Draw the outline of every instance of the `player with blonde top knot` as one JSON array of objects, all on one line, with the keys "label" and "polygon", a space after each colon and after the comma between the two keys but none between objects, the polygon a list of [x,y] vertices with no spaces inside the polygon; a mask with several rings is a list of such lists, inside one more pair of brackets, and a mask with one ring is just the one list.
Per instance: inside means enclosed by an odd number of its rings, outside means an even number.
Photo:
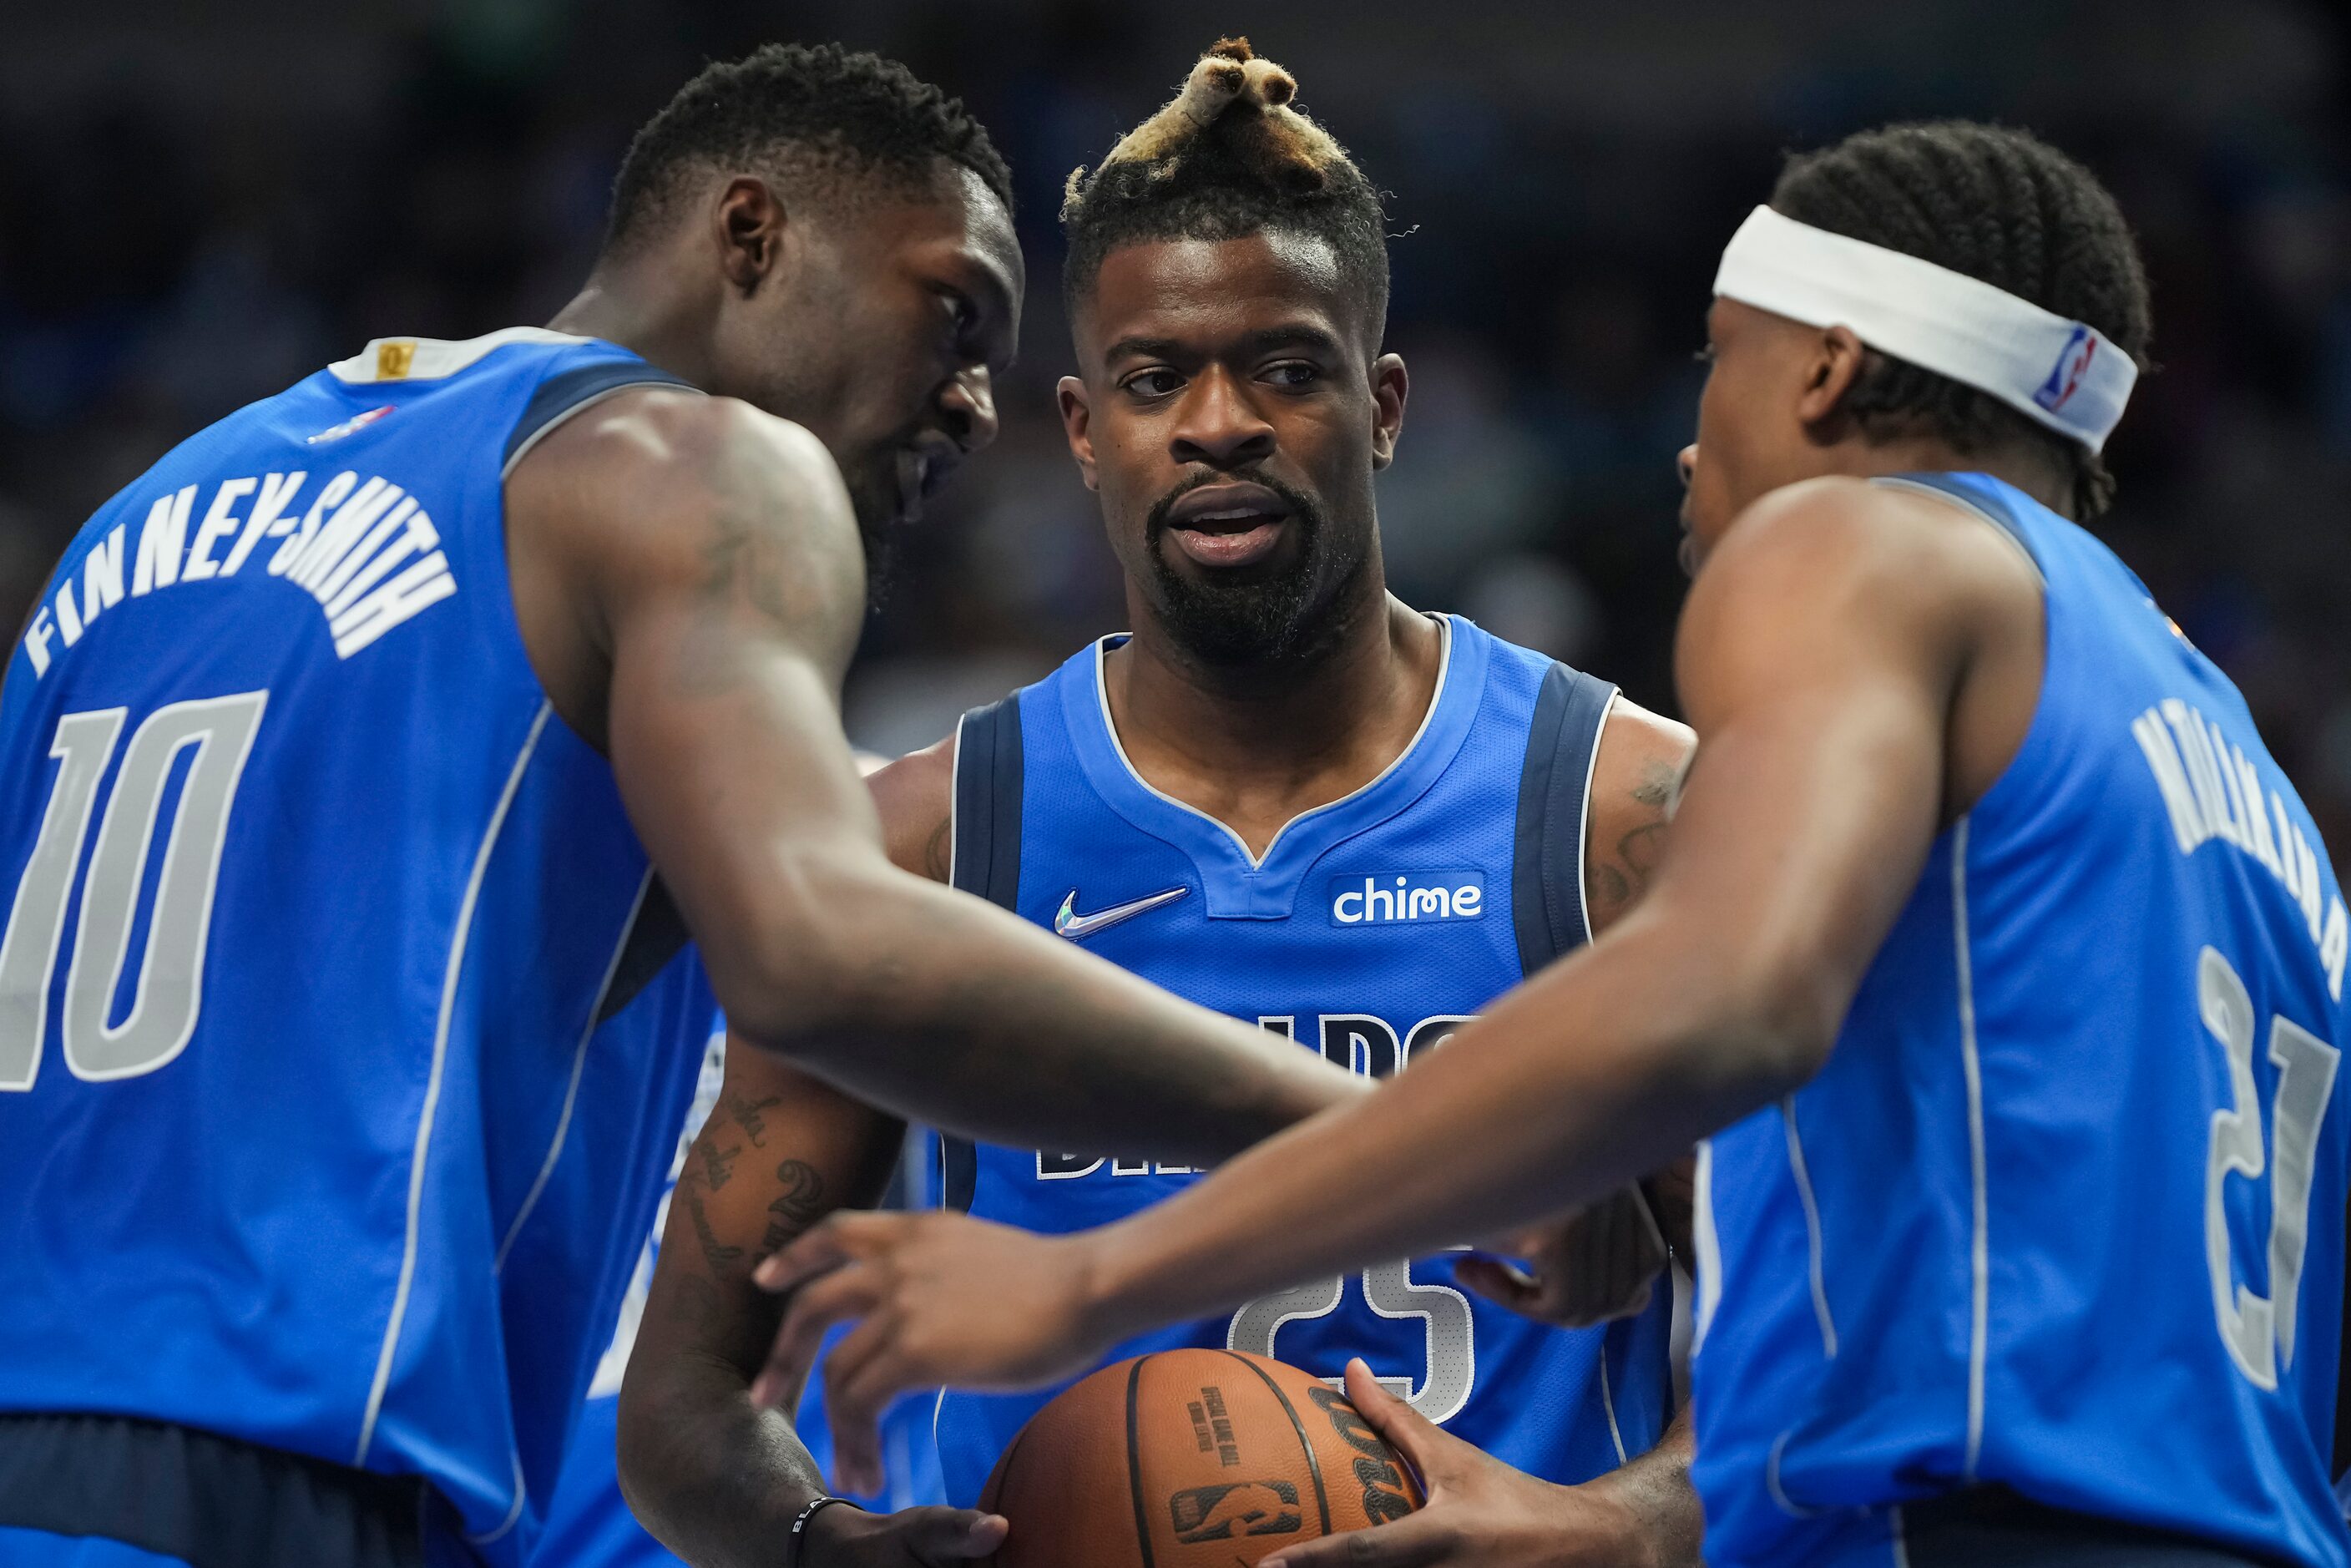
[{"label": "player with blonde top knot", "polygon": [[[1335,141],[1291,106],[1292,78],[1234,39],[1200,60],[1179,96],[1069,185],[1064,287],[1077,362],[1057,391],[1067,439],[1123,572],[1130,633],[1104,639],[872,781],[897,862],[987,898],[1193,1002],[1262,1027],[1302,1054],[1411,1086],[1449,1034],[1533,969],[1625,917],[1655,856],[1688,732],[1620,698],[1611,685],[1386,591],[1374,478],[1398,453],[1409,381],[1403,358],[1382,350],[1388,276],[1380,195]],[[1533,1277],[1437,1245],[1106,1347],[1106,1359],[1172,1350],[1236,1367],[1228,1352],[1270,1357],[1334,1382],[1355,1367],[1353,1399],[1422,1473],[1430,1507],[1367,1532],[1382,1553],[1432,1563],[1690,1564],[1701,1528],[1669,1375],[1670,1303],[1648,1286],[1664,1258],[1643,1197],[1627,1186],[1530,1253]],[[621,1417],[622,1469],[641,1515],[695,1563],[772,1563],[775,1539],[754,1527],[797,1487],[776,1415],[754,1446],[743,1409],[788,1405],[789,1387],[758,1373],[779,1309],[752,1281],[757,1264],[831,1208],[865,1203],[896,1145],[897,1124],[749,1051],[728,1052],[726,1091],[687,1165],[641,1332],[661,1353],[632,1365]],[[1001,1138],[945,1145],[945,1207],[1046,1233],[1135,1212],[1201,1179],[1195,1166]],[[950,1395],[921,1411],[950,1503],[967,1506],[1045,1396]],[[1051,1552],[1071,1527],[1134,1533],[1124,1486],[1115,1516],[1029,1512],[1008,1491],[1008,1552]],[[857,1553],[855,1512],[826,1506],[812,1518],[804,1566],[889,1560]],[[878,1455],[854,1427],[836,1448],[836,1482],[869,1491]],[[1299,1536],[1345,1527],[1337,1492],[1286,1526]],[[1276,1512],[1235,1545],[1251,1563],[1281,1543]],[[987,1555],[997,1541],[935,1542],[924,1562]],[[1149,1508],[1159,1526],[1191,1516],[1163,1489]],[[1190,1422],[1144,1435],[1191,1450]],[[1050,1493],[1074,1499],[1077,1477],[1055,1472]]]}]

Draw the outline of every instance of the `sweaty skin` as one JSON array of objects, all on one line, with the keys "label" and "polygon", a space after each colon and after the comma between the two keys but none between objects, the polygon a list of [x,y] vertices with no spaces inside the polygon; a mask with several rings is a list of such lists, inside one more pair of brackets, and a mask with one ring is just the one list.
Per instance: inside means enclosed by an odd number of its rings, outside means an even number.
[{"label": "sweaty skin", "polygon": [[[664,232],[605,260],[556,326],[623,344],[709,392],[634,389],[597,402],[531,448],[506,482],[507,555],[519,631],[556,715],[607,754],[632,820],[737,1033],[740,1060],[768,1052],[862,1099],[977,1136],[1207,1164],[1363,1089],[1350,1075],[1174,998],[996,909],[894,869],[838,722],[838,688],[866,606],[866,539],[914,517],[925,491],[996,434],[991,382],[1017,336],[1022,268],[1008,213],[977,176],[943,162],[927,180],[882,186],[845,211],[798,204],[763,174],[711,172],[675,200]],[[854,1541],[838,1561],[904,1563],[993,1550],[1001,1524],[946,1510],[824,1526],[825,1538]],[[712,1521],[661,1506],[643,1510],[659,1533],[699,1555],[715,1532],[764,1531],[758,1561],[772,1561],[783,1522],[813,1493],[804,1484],[754,1518]],[[793,1448],[789,1428],[744,1408],[735,1437]],[[654,1373],[670,1345],[656,1336],[633,1359]],[[856,1192],[864,1170],[833,1166],[822,1179]],[[705,1160],[703,1183],[716,1194],[729,1173]],[[716,1228],[674,1254],[716,1244]]]},{"label": "sweaty skin", "polygon": [[[1260,235],[1244,240],[1132,245],[1105,259],[1078,333],[1085,375],[1063,381],[1062,410],[1081,473],[1101,494],[1109,538],[1125,568],[1132,640],[1107,658],[1110,706],[1128,758],[1154,787],[1224,821],[1259,852],[1291,818],[1349,794],[1384,770],[1411,742],[1435,694],[1441,642],[1436,624],[1385,593],[1370,477],[1392,455],[1405,404],[1403,362],[1373,354],[1320,246]],[[785,1497],[805,1496],[805,1458],[752,1407],[796,1405],[801,1373],[781,1370],[792,1348],[774,1339],[782,1304],[752,1283],[753,1269],[831,1209],[860,1203],[859,1173],[885,1172],[904,1131],[754,1051],[730,1051],[726,1093],[686,1166],[641,1333],[666,1353],[631,1370],[622,1418],[634,1472],[667,1514],[768,1523],[735,1531],[742,1556],[713,1549],[708,1563],[752,1562]],[[1383,1550],[1415,1549],[1415,1562],[1694,1563],[1702,1523],[1687,1476],[1691,1439],[1686,1416],[1649,1452],[1602,1480],[1568,1489],[1523,1475],[1433,1427],[1408,1434],[1439,1494],[1408,1531],[1381,1531]],[[1605,721],[1594,767],[1584,864],[1595,931],[1620,921],[1648,879],[1691,739],[1687,729],[1620,699]],[[1532,1316],[1591,1318],[1640,1307],[1659,1259],[1627,1274],[1622,1260],[1626,1197],[1615,1197],[1576,1223],[1547,1228],[1536,1248],[1545,1266],[1534,1283],[1463,1265],[1462,1279]],[[870,780],[893,861],[938,883],[952,870],[953,738],[888,766]],[[1212,617],[1267,582],[1289,580],[1302,637],[1261,622],[1250,655],[1205,658],[1196,644],[1228,633]],[[1258,536],[1250,559],[1236,562],[1153,522],[1170,496],[1225,515],[1266,507],[1264,518],[1228,517]],[[841,1433],[840,1474],[871,1480],[876,1456],[854,1426]],[[738,1104],[798,1130],[754,1147]],[[1383,1405],[1365,1406],[1375,1421],[1404,1422]]]},{"label": "sweaty skin", "polygon": [[[1935,834],[1980,797],[2017,752],[2038,699],[2043,655],[2041,587],[2028,559],[2002,533],[1958,506],[1862,482],[1866,476],[1928,469],[1991,471],[2062,509],[2069,487],[2033,450],[1959,453],[1928,435],[1876,443],[1839,409],[1865,353],[1849,329],[1816,329],[1724,300],[1709,315],[1716,361],[1702,403],[1687,512],[1698,572],[1677,635],[1676,677],[1701,743],[1646,897],[1598,941],[1536,976],[1462,1031],[1478,1048],[1445,1051],[1366,1098],[1269,1141],[1146,1213],[1097,1231],[1050,1239],[944,1215],[838,1217],[769,1263],[761,1282],[794,1294],[782,1333],[793,1369],[807,1364],[824,1324],[862,1318],[826,1364],[835,1422],[864,1427],[890,1393],[912,1385],[1026,1386],[1068,1372],[1141,1326],[1217,1310],[1270,1290],[1539,1218],[1602,1193],[1806,1082],[1825,1060],[1856,987],[1916,883]],[[1308,1546],[1267,1560],[1280,1568],[1331,1560]],[[985,1317],[955,1310],[976,1295],[999,1303]],[[1381,1179],[1396,1167],[1423,1173],[1409,1185]],[[1343,1207],[1316,1200],[1332,1190],[1360,1195]]]}]

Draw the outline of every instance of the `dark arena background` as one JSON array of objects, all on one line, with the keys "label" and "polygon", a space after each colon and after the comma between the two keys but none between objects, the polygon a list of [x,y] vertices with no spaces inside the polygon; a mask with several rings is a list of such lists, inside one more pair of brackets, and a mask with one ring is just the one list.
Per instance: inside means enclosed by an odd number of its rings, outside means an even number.
[{"label": "dark arena background", "polygon": [[1165,97],[1198,48],[1239,31],[1300,75],[1306,101],[1389,193],[1396,281],[1390,338],[1414,371],[1405,442],[1380,497],[1392,580],[1412,603],[1466,612],[1503,634],[1609,672],[1644,703],[1672,710],[1667,650],[1678,597],[1672,454],[1691,430],[1701,315],[1720,244],[1769,185],[1780,154],[1885,119],[1963,114],[2027,124],[2085,160],[2116,189],[2152,267],[2158,361],[2109,453],[2122,494],[2101,530],[2239,685],[2337,851],[2351,843],[2351,12],[2313,0],[2163,0],[1516,5],[1349,0],[1173,4],[652,4],[616,0],[224,0],[27,4],[0,7],[0,615],[15,624],[79,520],[183,434],[385,333],[462,337],[549,317],[585,273],[625,136],[700,64],[777,38],[835,38],[894,54],[972,102],[1013,161],[1031,266],[1028,342],[1001,401],[1004,437],[948,491],[869,636],[849,695],[852,736],[884,753],[908,749],[1121,620],[1117,573],[1063,448],[1050,391],[1070,358],[1057,300],[1060,182]]}]

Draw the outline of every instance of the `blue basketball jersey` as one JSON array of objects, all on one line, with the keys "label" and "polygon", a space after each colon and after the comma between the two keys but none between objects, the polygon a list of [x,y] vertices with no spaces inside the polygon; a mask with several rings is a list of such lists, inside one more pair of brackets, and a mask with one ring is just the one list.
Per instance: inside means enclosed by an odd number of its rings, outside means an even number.
[{"label": "blue basketball jersey", "polygon": [[64,555],[0,688],[0,1409],[104,1412],[175,1422],[366,1469],[423,1475],[438,1493],[427,1531],[501,1564],[523,1560],[658,1195],[715,1003],[625,815],[607,762],[555,716],[527,658],[507,587],[502,476],[536,437],[601,395],[672,378],[611,344],[524,328],[466,342],[390,339],[191,437],[99,510]]},{"label": "blue basketball jersey", "polygon": [[[1259,860],[1222,824],[1152,789],[1129,766],[1109,720],[1100,670],[1108,642],[1085,650],[1044,681],[965,719],[958,735],[954,850],[956,882],[1203,1006],[1262,1025],[1356,1071],[1389,1074],[1429,1051],[1525,975],[1587,937],[1582,884],[1589,769],[1614,689],[1448,616],[1438,691],[1420,734],[1386,772],[1352,795],[1292,821]],[[1585,1480],[1654,1446],[1670,1414],[1667,1291],[1636,1318],[1574,1333],[1541,1327],[1458,1288],[1441,1257],[1384,1266],[1262,1299],[1233,1314],[1147,1333],[1116,1349],[1110,1359],[1179,1346],[1229,1348],[1270,1355],[1335,1379],[1354,1354],[1430,1417],[1519,1468],[1563,1483]],[[1133,1161],[948,1144],[943,1179],[950,1205],[1036,1231],[1066,1232],[1122,1219],[1194,1180],[1192,1172]],[[946,1393],[935,1427],[949,1499],[971,1503],[1006,1444],[1058,1388],[1018,1396]]]},{"label": "blue basketball jersey", "polygon": [[2022,544],[2045,582],[2046,664],[2037,709],[2020,751],[1995,786],[1935,842],[1919,883],[1863,981],[1828,1064],[1809,1085],[1713,1137],[1700,1163],[1697,1467],[1712,1565],[1902,1563],[1902,1503],[1977,1483],[2001,1484],[2046,1505],[2190,1534],[2253,1554],[2338,1568],[2351,1554],[2328,1472],[2341,1314],[2347,1131],[2335,1078],[2345,1030],[2346,910],[2317,832],[2231,684],[2166,619],[2134,576],[2091,535],[1985,475],[1930,475],[1893,481],[1975,510]]}]

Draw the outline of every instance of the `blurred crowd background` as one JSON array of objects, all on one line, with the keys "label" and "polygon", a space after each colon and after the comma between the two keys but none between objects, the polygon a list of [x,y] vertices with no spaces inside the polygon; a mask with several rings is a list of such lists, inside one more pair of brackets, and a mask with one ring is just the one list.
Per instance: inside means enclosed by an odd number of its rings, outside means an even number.
[{"label": "blurred crowd background", "polygon": [[1033,676],[1123,618],[1118,576],[1063,447],[1050,391],[1071,357],[1058,304],[1060,182],[1167,96],[1206,43],[1239,31],[1301,77],[1302,99],[1390,193],[1395,283],[1390,337],[1414,371],[1405,441],[1379,498],[1396,591],[1582,664],[1670,712],[1669,633],[1680,594],[1672,455],[1692,431],[1703,308],[1720,243],[1769,186],[1782,154],[1886,119],[1964,115],[2031,125],[2085,160],[2112,184],[2142,238],[2155,281],[2158,361],[2109,452],[2123,494],[2102,530],[2182,625],[2231,672],[2351,870],[2351,7],[2292,0],[1660,0],[1646,5],[1474,0],[1230,0],[1228,5],[819,0],[204,0],[24,1],[0,9],[0,614],[13,626],[81,518],[184,434],[382,334],[459,337],[549,317],[593,257],[610,176],[631,131],[700,65],[772,39],[835,37],[893,54],[971,101],[1016,167],[1033,287],[1021,362],[1000,392],[1004,437],[942,500],[870,632],[848,698],[853,737],[888,753],[936,739],[961,709]]}]

